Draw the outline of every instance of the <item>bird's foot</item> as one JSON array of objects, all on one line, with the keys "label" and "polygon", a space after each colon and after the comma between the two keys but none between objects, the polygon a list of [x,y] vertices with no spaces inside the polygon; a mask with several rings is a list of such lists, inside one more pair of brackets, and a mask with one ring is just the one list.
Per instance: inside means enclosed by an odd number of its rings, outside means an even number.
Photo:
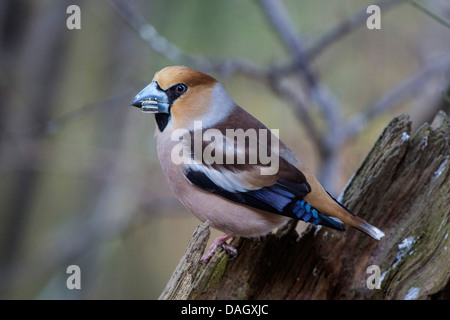
[{"label": "bird's foot", "polygon": [[237,257],[237,253],[238,253],[236,248],[231,245],[227,243],[223,243],[222,246],[228,253],[230,257],[229,256],[229,260],[233,260]]},{"label": "bird's foot", "polygon": [[218,249],[221,245],[230,255],[232,260],[233,259],[237,256],[237,250],[231,245],[225,242],[229,239],[234,237],[236,235],[232,234],[227,234],[222,236],[215,239],[213,243],[210,247],[208,251],[200,260],[202,264],[206,265],[207,263],[214,254]]}]

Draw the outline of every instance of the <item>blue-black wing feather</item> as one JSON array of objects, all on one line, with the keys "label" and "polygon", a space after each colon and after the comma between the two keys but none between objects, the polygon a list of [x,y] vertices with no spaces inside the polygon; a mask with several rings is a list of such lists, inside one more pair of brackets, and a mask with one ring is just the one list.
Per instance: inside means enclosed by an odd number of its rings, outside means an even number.
[{"label": "blue-black wing feather", "polygon": [[188,180],[196,186],[205,191],[211,192],[232,201],[259,209],[312,223],[316,225],[319,224],[339,230],[345,230],[340,223],[318,211],[302,199],[312,190],[306,181],[302,183],[281,180],[277,180],[275,184],[254,190],[249,190],[242,192],[231,192],[217,185],[203,172],[187,169],[184,173]]}]

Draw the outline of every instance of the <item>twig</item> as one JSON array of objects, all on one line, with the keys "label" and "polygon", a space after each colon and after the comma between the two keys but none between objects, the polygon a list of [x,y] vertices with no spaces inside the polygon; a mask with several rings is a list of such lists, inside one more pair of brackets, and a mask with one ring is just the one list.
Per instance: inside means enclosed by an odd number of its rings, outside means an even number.
[{"label": "twig", "polygon": [[[269,83],[273,91],[277,94],[285,99],[291,104],[296,115],[301,121],[305,127],[307,133],[309,138],[313,141],[317,148],[321,148],[325,145],[324,136],[314,124],[314,122],[307,108],[306,102],[297,94],[290,90],[285,86],[278,81],[273,81]],[[323,149],[318,152],[322,153]]]},{"label": "twig", "polygon": [[130,89],[121,93],[116,96],[105,99],[104,100],[88,104],[78,109],[68,112],[61,116],[47,122],[38,124],[35,126],[30,128],[23,132],[7,134],[3,133],[0,137],[0,143],[6,141],[13,139],[28,139],[35,136],[38,131],[42,136],[55,134],[57,132],[63,127],[88,115],[108,109],[112,109],[121,106],[118,102],[126,98],[130,99],[135,93],[137,89]]},{"label": "twig", "polygon": [[413,0],[405,0],[413,6],[417,8],[421,11],[426,14],[439,23],[444,26],[448,28],[450,28],[450,21],[449,21],[442,17],[436,14],[421,4]]},{"label": "twig", "polygon": [[184,64],[198,69],[207,72],[213,71],[219,73],[224,76],[231,76],[233,73],[238,72],[254,78],[263,78],[267,77],[267,73],[262,69],[249,60],[239,59],[226,59],[216,60],[203,56],[187,54],[165,38],[159,34],[155,27],[146,21],[144,17],[127,2],[122,0],[108,0],[112,6],[119,15],[145,42],[151,46],[153,50],[161,54],[171,61],[180,64]]},{"label": "twig", "polygon": [[282,1],[275,0],[259,0],[264,12],[274,28],[293,58],[298,64],[300,73],[306,85],[309,96],[320,108],[330,130],[329,134],[334,134],[337,128],[339,120],[339,111],[340,107],[338,102],[325,85],[319,81],[318,77],[306,58],[306,48],[289,15],[287,10]]},{"label": "twig", "polygon": [[135,30],[139,36],[149,44],[153,49],[155,51],[164,55],[170,60],[190,64],[197,64],[201,61],[203,61],[203,57],[191,56],[186,54],[173,44],[167,41],[164,37],[160,36],[156,29],[151,24],[147,23],[140,13],[139,13],[127,2],[119,0],[109,0],[110,3],[115,10],[131,28]]},{"label": "twig", "polygon": [[383,94],[378,100],[373,103],[363,112],[355,116],[349,121],[345,127],[347,128],[342,137],[341,136],[338,140],[340,144],[360,133],[366,126],[369,120],[396,107],[400,101],[420,92],[420,88],[433,77],[440,73],[450,72],[450,55],[448,55],[428,64],[411,76],[402,81],[390,90]]},{"label": "twig", "polygon": [[[327,48],[366,23],[368,15],[367,16],[366,8],[364,8],[328,30],[318,37],[318,39],[303,53],[302,60],[312,61],[320,56]],[[273,72],[285,75],[288,75],[301,69],[301,62],[294,59],[271,68]],[[381,0],[373,4],[380,7],[380,9],[384,14],[388,11],[405,0]]]},{"label": "twig", "polygon": [[[363,9],[354,14],[330,29],[319,37],[315,42],[309,49],[307,53],[307,59],[314,59],[318,57],[323,51],[331,45],[358,28],[365,25],[368,16],[365,7]],[[382,0],[373,4],[378,6],[383,13],[383,16],[389,10],[395,7],[395,5],[399,4],[404,0]]]}]

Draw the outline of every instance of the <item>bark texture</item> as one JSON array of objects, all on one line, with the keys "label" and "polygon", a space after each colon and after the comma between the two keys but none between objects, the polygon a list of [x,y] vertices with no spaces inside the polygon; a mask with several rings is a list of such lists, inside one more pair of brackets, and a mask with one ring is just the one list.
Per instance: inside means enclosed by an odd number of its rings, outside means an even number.
[{"label": "bark texture", "polygon": [[[449,167],[450,149],[449,145],[450,129],[449,119],[444,112],[440,112],[431,124],[424,124],[412,135],[410,116],[401,115],[393,119],[385,129],[343,193],[342,202],[356,214],[384,231],[386,235],[381,241],[376,241],[353,229],[342,232],[311,226],[300,236],[295,230],[296,222],[292,221],[276,232],[262,239],[259,243],[249,239],[238,238],[232,242],[239,252],[236,259],[231,261],[223,250],[216,253],[206,266],[200,265],[199,258],[206,245],[209,234],[207,222],[197,228],[179,265],[160,298],[165,299],[419,299],[444,298],[449,295],[450,261],[450,199]],[[379,267],[380,289],[369,289],[367,282],[375,284],[376,271],[369,268],[371,264]]]}]

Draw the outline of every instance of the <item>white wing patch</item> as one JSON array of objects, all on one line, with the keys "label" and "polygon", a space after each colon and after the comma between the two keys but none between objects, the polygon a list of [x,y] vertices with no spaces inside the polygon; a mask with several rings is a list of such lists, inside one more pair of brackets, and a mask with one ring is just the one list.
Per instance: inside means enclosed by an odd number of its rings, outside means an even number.
[{"label": "white wing patch", "polygon": [[[186,166],[189,170],[200,172],[206,175],[214,184],[227,191],[232,192],[246,192],[246,191],[259,189],[264,186],[255,185],[245,180],[247,177],[247,172],[242,171],[240,172],[234,172],[224,168],[217,169],[200,164],[194,163]],[[259,168],[256,168],[255,172],[259,172]]]}]

